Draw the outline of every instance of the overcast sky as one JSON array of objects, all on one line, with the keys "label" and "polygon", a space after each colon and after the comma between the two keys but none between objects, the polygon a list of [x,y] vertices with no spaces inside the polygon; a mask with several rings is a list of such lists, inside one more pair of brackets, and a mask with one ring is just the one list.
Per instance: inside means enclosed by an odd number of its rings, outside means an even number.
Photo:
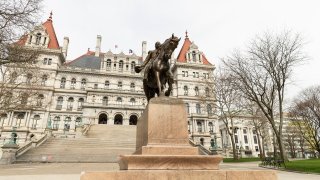
[{"label": "overcast sky", "polygon": [[[44,22],[52,9],[53,13],[53,21],[60,45],[62,46],[63,37],[67,36],[70,40],[68,56],[69,61],[85,53],[89,48],[94,51],[97,35],[102,35],[102,51],[114,50],[115,45],[118,45],[118,51],[122,51],[127,54],[131,48],[137,55],[141,55],[141,42],[144,40],[148,42],[148,49],[152,49],[156,41],[163,41],[173,33],[183,39],[188,29],[189,38],[197,44],[200,50],[204,52],[210,62],[218,66],[221,58],[230,54],[235,48],[244,49],[246,45],[256,35],[267,31],[280,32],[286,29],[302,34],[306,43],[304,50],[311,59],[304,65],[296,68],[293,83],[288,90],[290,98],[306,87],[319,84],[320,71],[318,70],[320,63],[320,0],[314,0],[113,0],[44,0]],[[177,55],[183,42],[183,40],[175,53]]]}]

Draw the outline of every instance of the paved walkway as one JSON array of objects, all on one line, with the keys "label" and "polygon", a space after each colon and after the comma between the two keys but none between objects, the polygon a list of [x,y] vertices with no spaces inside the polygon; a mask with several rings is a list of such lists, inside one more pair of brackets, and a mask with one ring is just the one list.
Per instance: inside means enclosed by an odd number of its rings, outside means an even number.
[{"label": "paved walkway", "polygon": [[[56,180],[56,179],[63,180],[79,180],[81,172],[86,171],[109,171],[118,170],[119,168],[118,164],[114,163],[35,163],[31,164],[22,164],[4,165],[0,165],[0,180]],[[278,171],[278,180],[320,180],[320,175],[306,174],[294,173],[290,172]],[[247,163],[223,163],[220,165],[221,169],[229,169],[246,170],[250,169],[254,170],[258,170],[265,169],[258,167],[258,162],[251,162]]]}]

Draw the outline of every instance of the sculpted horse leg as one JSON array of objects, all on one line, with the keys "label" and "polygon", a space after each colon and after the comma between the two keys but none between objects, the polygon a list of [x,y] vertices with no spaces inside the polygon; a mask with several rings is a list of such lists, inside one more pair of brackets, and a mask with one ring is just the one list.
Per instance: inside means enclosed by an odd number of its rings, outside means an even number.
[{"label": "sculpted horse leg", "polygon": [[164,96],[164,94],[160,79],[160,72],[159,71],[155,71],[155,75],[157,83],[159,94],[157,93],[159,97],[162,96]]}]

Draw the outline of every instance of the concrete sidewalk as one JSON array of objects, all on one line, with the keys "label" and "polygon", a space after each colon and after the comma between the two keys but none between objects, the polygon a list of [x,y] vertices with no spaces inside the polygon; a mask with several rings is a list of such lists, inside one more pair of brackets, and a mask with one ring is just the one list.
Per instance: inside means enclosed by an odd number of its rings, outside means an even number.
[{"label": "concrete sidewalk", "polygon": [[[57,180],[55,179],[64,180],[79,180],[81,172],[86,171],[115,171],[120,169],[117,163],[32,163],[30,164],[22,164],[4,165],[0,165],[0,180]],[[320,175],[307,174],[295,173],[291,172],[277,171],[279,180],[320,180]],[[258,167],[258,162],[250,162],[248,163],[223,163],[220,165],[220,169],[225,170],[225,169],[244,170],[252,169],[253,170],[262,170],[265,168]]]}]

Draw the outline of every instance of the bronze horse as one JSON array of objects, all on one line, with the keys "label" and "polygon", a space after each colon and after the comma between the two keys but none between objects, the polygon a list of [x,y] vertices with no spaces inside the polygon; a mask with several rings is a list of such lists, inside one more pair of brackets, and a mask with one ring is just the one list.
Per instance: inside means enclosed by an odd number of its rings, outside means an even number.
[{"label": "bronze horse", "polygon": [[[171,57],[174,50],[176,49],[181,38],[179,38],[175,37],[172,33],[172,37],[168,38],[161,46],[157,53],[158,55],[153,59],[152,59],[147,63],[152,63],[146,67],[151,69],[146,69],[144,72],[146,77],[148,77],[143,80],[143,85],[144,91],[148,101],[155,96],[156,93],[158,97],[164,96],[168,96],[171,94],[173,81],[173,77],[170,69],[170,65],[169,60]],[[134,70],[138,73],[141,71],[142,67],[140,66],[136,66]],[[164,92],[166,83],[168,83],[168,89]]]}]

